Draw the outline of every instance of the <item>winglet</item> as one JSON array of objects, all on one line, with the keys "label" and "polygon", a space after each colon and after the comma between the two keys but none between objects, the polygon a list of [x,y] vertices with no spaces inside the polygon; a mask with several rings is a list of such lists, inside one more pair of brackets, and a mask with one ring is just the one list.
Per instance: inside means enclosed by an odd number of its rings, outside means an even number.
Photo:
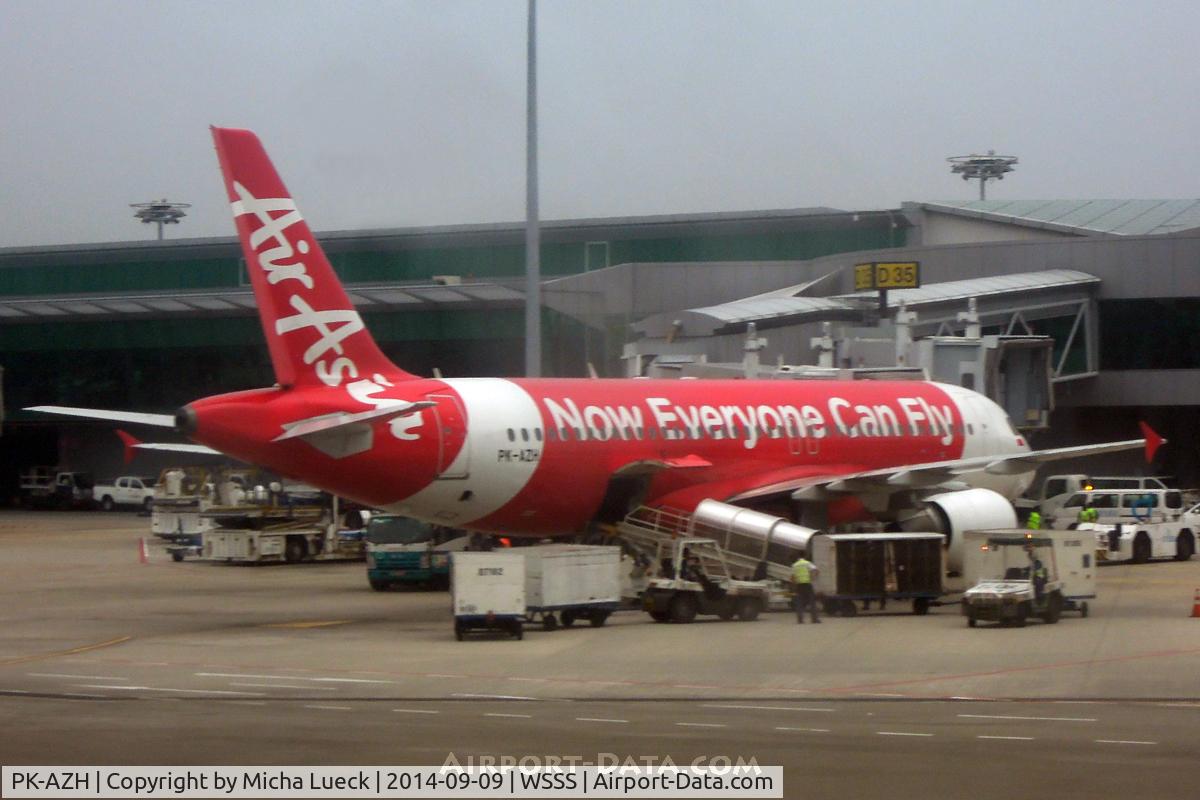
[{"label": "winglet", "polygon": [[124,464],[129,465],[136,454],[136,448],[142,443],[137,438],[125,431],[117,428],[115,432],[122,442],[124,447]]},{"label": "winglet", "polygon": [[1158,434],[1144,421],[1140,421],[1139,425],[1145,440],[1145,458],[1147,463],[1151,463],[1157,451],[1167,440],[1162,437]]}]

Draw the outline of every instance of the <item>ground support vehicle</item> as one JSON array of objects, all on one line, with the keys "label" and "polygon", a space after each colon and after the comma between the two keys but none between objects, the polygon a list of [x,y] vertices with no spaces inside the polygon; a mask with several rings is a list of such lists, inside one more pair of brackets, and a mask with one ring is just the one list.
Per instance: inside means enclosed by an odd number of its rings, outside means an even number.
[{"label": "ground support vehicle", "polygon": [[94,483],[90,474],[85,472],[66,471],[51,467],[35,467],[19,474],[19,493],[22,504],[33,507],[46,508],[78,508],[88,506],[93,500],[92,488]]},{"label": "ground support vehicle", "polygon": [[1179,561],[1187,561],[1194,555],[1196,548],[1196,537],[1200,530],[1200,506],[1194,506],[1177,519],[1171,520],[1113,524],[1081,523],[1076,529],[1095,535],[1095,549],[1097,561],[1107,563],[1127,561],[1134,563],[1145,563],[1153,559],[1173,559]]},{"label": "ground support vehicle", "polygon": [[168,542],[168,550],[177,561],[189,554],[200,554],[203,533],[213,528],[213,520],[203,513],[216,506],[238,506],[245,500],[246,470],[222,468],[210,469],[199,466],[170,467],[162,471],[156,484],[151,509],[151,530],[154,535]]},{"label": "ground support vehicle", "polygon": [[[983,620],[1023,626],[1030,617],[1038,616],[1048,624],[1056,623],[1064,610],[1076,610],[1085,618],[1089,612],[1088,601],[1096,598],[1094,554],[1092,548],[1092,534],[1084,531],[1064,531],[1008,529],[966,532],[964,570],[969,588],[963,595],[962,612],[971,628]],[[1040,561],[1046,572],[1046,581],[1039,587],[1035,572],[1035,561]]]},{"label": "ground support vehicle", "polygon": [[1081,509],[1090,504],[1096,514],[1095,522],[1108,525],[1134,525],[1142,523],[1167,523],[1180,521],[1186,509],[1182,491],[1177,489],[1110,489],[1079,492],[1068,498],[1063,506],[1054,513],[1042,516],[1046,527],[1056,529],[1073,528],[1078,524]]},{"label": "ground support vehicle", "polygon": [[523,626],[526,612],[525,581],[525,558],[518,552],[510,550],[484,552],[458,551],[451,556],[451,590],[455,637],[461,642],[469,632],[480,630],[501,631],[519,640],[523,638]]},{"label": "ground support vehicle", "polygon": [[338,523],[339,518],[336,497],[330,507],[322,504],[212,507],[202,515],[214,521],[214,527],[202,535],[202,557],[208,560],[239,563],[364,560],[365,555],[359,530],[342,531]]},{"label": "ground support vehicle", "polygon": [[935,533],[860,533],[850,534],[819,535],[812,538],[813,560],[818,569],[814,588],[826,614],[852,616],[857,613],[859,602],[879,601],[881,610],[887,600],[910,602],[914,614],[926,614],[930,606],[943,592],[942,577],[945,571],[943,557],[945,537]]},{"label": "ground support vehicle", "polygon": [[621,554],[620,547],[559,544],[514,548],[525,560],[526,619],[530,622],[541,622],[545,630],[554,630],[560,625],[569,627],[579,620],[586,620],[594,627],[601,627],[612,612],[621,605]]},{"label": "ground support vehicle", "polygon": [[421,585],[434,588],[448,588],[450,580],[450,557],[452,552],[465,549],[469,537],[460,530],[438,526],[393,514],[376,514],[369,517],[364,532],[368,582],[373,590],[382,591],[397,585]]},{"label": "ground support vehicle", "polygon": [[1044,521],[1055,515],[1073,495],[1079,492],[1085,492],[1109,490],[1168,489],[1162,479],[1156,477],[1134,476],[1091,476],[1083,474],[1048,475],[1042,482],[1040,489],[1035,496],[1019,498],[1013,504],[1026,515],[1033,510],[1038,510]]},{"label": "ground support vehicle", "polygon": [[737,580],[732,578],[722,549],[711,539],[692,537],[679,537],[659,544],[656,562],[659,566],[658,576],[650,580],[643,595],[643,607],[656,622],[691,623],[698,614],[715,615],[724,620],[736,618],[745,621],[753,621],[770,601],[770,582],[766,580]]},{"label": "ground support vehicle", "polygon": [[109,482],[97,483],[92,490],[92,496],[102,510],[112,511],[119,507],[136,507],[149,511],[155,495],[155,479],[150,477],[134,476],[121,476]]}]

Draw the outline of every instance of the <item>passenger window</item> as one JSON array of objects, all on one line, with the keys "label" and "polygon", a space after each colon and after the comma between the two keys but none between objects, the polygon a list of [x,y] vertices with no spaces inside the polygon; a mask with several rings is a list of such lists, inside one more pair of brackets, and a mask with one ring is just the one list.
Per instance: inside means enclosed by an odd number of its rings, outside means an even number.
[{"label": "passenger window", "polygon": [[523,428],[521,431],[521,437],[523,442],[529,442],[529,435],[528,430]]},{"label": "passenger window", "polygon": [[1176,491],[1166,492],[1165,499],[1167,508],[1172,509],[1180,509],[1183,505],[1181,492]]},{"label": "passenger window", "polygon": [[1084,502],[1084,496],[1078,494],[1071,497],[1064,505],[1064,507],[1076,508],[1082,506]]},{"label": "passenger window", "polygon": [[1091,564],[1091,556],[1088,554],[1084,554],[1082,557],[1082,564],[1083,568],[1090,568]]},{"label": "passenger window", "polygon": [[515,441],[515,434],[513,429],[509,428],[507,431],[508,440],[511,442]]},{"label": "passenger window", "polygon": [[542,441],[543,435],[541,429],[535,429],[534,434],[535,432],[535,438],[538,442]]}]

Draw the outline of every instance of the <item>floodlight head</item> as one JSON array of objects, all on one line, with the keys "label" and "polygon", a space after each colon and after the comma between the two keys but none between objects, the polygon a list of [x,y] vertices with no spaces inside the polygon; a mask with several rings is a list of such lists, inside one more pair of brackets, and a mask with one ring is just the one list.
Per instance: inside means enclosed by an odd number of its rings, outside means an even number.
[{"label": "floodlight head", "polygon": [[162,240],[162,225],[167,224],[178,224],[181,218],[187,215],[184,209],[190,208],[190,204],[186,203],[169,202],[164,198],[164,200],[130,204],[133,208],[138,209],[133,215],[144,223],[154,223],[158,225],[158,238]]},{"label": "floodlight head", "polygon": [[985,199],[985,189],[986,181],[990,179],[1003,179],[1004,174],[1013,171],[1014,167],[1018,162],[1018,157],[1012,156],[996,155],[994,150],[989,150],[986,156],[975,154],[964,156],[951,157],[946,160],[951,163],[951,172],[962,176],[963,180],[978,179],[980,183],[980,200]]}]

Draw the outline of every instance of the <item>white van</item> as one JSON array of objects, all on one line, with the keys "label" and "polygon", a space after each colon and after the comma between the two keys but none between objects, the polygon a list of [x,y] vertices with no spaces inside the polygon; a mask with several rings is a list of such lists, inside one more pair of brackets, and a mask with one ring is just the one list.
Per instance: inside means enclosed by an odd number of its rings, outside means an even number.
[{"label": "white van", "polygon": [[1090,476],[1082,474],[1050,475],[1043,482],[1041,492],[1031,504],[1026,501],[1025,507],[1034,506],[1039,510],[1044,520],[1052,516],[1078,492],[1105,490],[1166,489],[1168,488],[1160,478],[1154,477],[1119,476]]},{"label": "white van", "polygon": [[1071,527],[1078,522],[1079,513],[1086,503],[1091,503],[1098,513],[1097,523],[1104,525],[1173,522],[1178,521],[1184,512],[1184,502],[1181,490],[1159,488],[1141,488],[1135,489],[1100,490],[1077,492],[1071,495],[1056,511],[1043,515],[1045,527],[1061,529]]}]

